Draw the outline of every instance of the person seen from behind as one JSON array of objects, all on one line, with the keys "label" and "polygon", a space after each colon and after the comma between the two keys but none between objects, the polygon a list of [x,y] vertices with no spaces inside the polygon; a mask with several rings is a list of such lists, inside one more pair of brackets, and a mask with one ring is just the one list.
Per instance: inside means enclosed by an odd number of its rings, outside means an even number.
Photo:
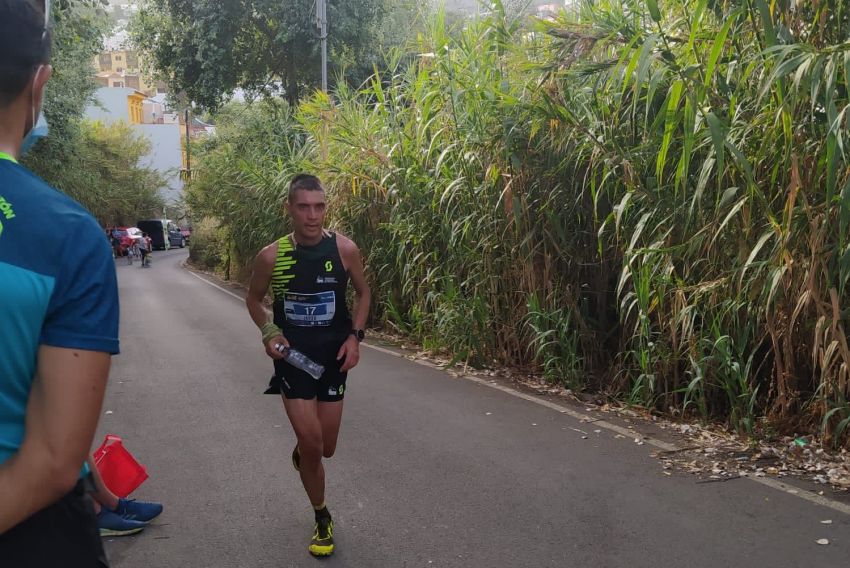
[{"label": "person seen from behind", "polygon": [[143,233],[142,238],[138,242],[138,247],[141,259],[141,267],[147,266],[149,262],[148,255],[150,254],[151,246],[151,240],[147,233]]},{"label": "person seen from behind", "polygon": [[[101,410],[112,354],[118,353],[118,295],[113,254],[97,222],[83,207],[49,186],[17,161],[41,137],[47,135],[47,123],[42,113],[45,87],[52,74],[51,60],[50,0],[0,0],[0,149],[0,281],[4,295],[0,307],[0,565],[18,568],[101,568],[107,566],[93,507],[85,493],[93,481],[86,461]],[[32,232],[33,226],[51,226],[57,230]],[[57,233],[74,238],[54,238]]]}]

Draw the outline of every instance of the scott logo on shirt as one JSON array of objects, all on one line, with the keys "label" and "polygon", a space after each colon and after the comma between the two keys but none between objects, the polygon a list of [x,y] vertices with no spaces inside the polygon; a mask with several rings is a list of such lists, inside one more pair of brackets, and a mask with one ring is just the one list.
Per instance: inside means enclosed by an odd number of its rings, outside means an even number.
[{"label": "scott logo on shirt", "polygon": [[13,211],[12,205],[1,196],[0,197],[0,212],[2,212],[6,220],[9,220],[15,218],[14,209]]},{"label": "scott logo on shirt", "polygon": [[[15,214],[11,204],[7,201],[0,195],[0,211],[3,215],[6,220],[9,220],[15,218]],[[0,235],[3,231],[3,225],[0,221]]]}]

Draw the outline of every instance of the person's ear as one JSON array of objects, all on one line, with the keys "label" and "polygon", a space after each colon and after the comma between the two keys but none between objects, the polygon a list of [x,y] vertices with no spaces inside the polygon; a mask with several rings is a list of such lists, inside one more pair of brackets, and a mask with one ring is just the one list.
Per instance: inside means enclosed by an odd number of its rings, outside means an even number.
[{"label": "person's ear", "polygon": [[42,104],[43,100],[45,87],[52,75],[53,70],[52,65],[41,65],[37,70],[33,79],[33,102],[36,109],[42,108]]}]

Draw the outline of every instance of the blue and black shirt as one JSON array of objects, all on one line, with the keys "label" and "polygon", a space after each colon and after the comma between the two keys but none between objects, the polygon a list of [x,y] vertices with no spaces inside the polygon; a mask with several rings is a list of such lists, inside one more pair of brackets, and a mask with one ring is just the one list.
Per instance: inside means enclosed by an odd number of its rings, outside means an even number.
[{"label": "blue and black shirt", "polygon": [[91,215],[76,202],[54,189],[5,154],[0,153],[0,465],[11,458],[18,450],[24,438],[26,408],[36,370],[37,354],[40,345],[117,354],[119,349],[118,336],[119,309],[115,268],[110,247],[104,233]]}]

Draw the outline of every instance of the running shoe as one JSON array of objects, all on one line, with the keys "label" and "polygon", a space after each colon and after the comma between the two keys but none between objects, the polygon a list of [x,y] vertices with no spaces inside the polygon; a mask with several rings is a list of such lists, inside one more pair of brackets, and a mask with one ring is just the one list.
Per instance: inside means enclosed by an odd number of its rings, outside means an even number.
[{"label": "running shoe", "polygon": [[138,521],[124,518],[118,514],[103,507],[97,517],[97,522],[101,536],[126,536],[136,534],[142,531],[146,525]]},{"label": "running shoe", "polygon": [[114,512],[125,519],[136,521],[146,524],[161,514],[163,510],[163,506],[157,503],[138,501],[134,499],[130,500],[126,499],[119,499],[118,506]]},{"label": "running shoe", "polygon": [[322,557],[326,557],[332,555],[334,551],[333,532],[333,522],[331,518],[323,516],[316,521],[314,534],[308,549],[313,556]]}]

